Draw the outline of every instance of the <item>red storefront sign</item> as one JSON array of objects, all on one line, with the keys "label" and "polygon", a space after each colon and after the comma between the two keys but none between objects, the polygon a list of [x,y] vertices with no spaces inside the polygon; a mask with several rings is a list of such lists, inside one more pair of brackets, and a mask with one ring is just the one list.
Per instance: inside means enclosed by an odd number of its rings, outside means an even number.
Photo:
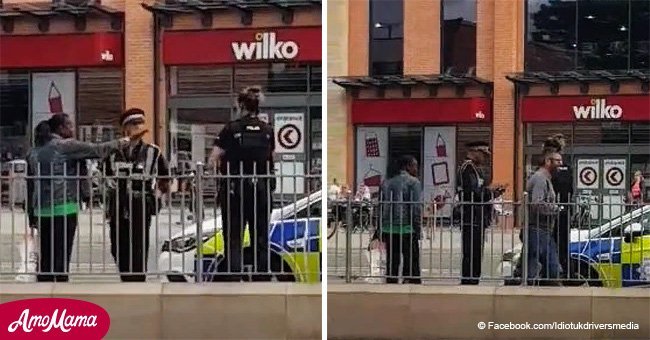
[{"label": "red storefront sign", "polygon": [[123,37],[121,32],[99,32],[97,33],[68,34],[26,35],[3,35],[0,39],[0,68],[4,69],[13,68],[45,68],[123,66]]},{"label": "red storefront sign", "polygon": [[557,122],[602,121],[650,121],[650,95],[620,95],[618,96],[568,96],[546,97],[526,97],[522,99],[520,110],[523,122]]},{"label": "red storefront sign", "polygon": [[167,65],[230,64],[244,62],[320,62],[322,58],[321,47],[321,26],[314,27],[232,29],[190,31],[165,31],[163,37],[163,61]]},{"label": "red storefront sign", "polygon": [[492,114],[491,102],[489,98],[454,98],[442,99],[419,98],[415,99],[353,99],[351,110],[353,124],[389,124],[412,123],[426,123],[445,124],[490,122]]}]

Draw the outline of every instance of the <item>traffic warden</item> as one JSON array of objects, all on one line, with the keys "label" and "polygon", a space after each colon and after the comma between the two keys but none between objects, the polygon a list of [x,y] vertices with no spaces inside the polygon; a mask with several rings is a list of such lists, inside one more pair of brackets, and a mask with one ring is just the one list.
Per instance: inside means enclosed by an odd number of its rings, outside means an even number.
[{"label": "traffic warden", "polygon": [[456,181],[460,203],[453,214],[460,219],[462,234],[462,273],[461,284],[475,285],[479,283],[482,260],[484,229],[488,227],[492,218],[492,205],[490,201],[500,196],[506,190],[502,187],[488,188],[481,166],[487,165],[491,154],[488,142],[474,142],[467,144],[468,150],[466,158],[459,169]]},{"label": "traffic warden", "polygon": [[[237,281],[241,280],[243,253],[243,235],[245,226],[248,225],[253,253],[253,281],[270,281],[269,268],[270,257],[268,243],[269,210],[272,205],[271,199],[275,186],[275,179],[270,176],[274,173],[273,154],[275,148],[273,127],[259,118],[259,106],[264,97],[260,87],[248,87],[241,91],[237,100],[240,118],[230,122],[224,127],[216,139],[210,161],[224,177],[219,184],[219,199],[222,210],[222,220],[224,228],[224,244],[228,271],[234,274],[223,279]],[[250,176],[254,174],[267,177]]]},{"label": "traffic warden", "polygon": [[106,167],[106,175],[115,176],[112,187],[109,191],[109,205],[111,252],[117,264],[123,282],[142,282],[146,281],[147,257],[149,246],[149,233],[152,216],[158,213],[160,205],[157,196],[168,192],[169,186],[169,167],[167,162],[158,146],[144,142],[141,137],[147,132],[144,127],[145,119],[145,112],[137,107],[128,110],[121,116],[120,121],[123,135],[131,137],[132,142],[128,146],[113,153],[109,156]]}]

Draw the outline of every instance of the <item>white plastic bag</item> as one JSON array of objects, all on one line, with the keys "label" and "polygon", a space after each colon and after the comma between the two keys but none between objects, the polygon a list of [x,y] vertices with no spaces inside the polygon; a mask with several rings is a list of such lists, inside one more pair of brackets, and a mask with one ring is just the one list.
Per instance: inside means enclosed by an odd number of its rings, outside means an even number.
[{"label": "white plastic bag", "polygon": [[35,229],[29,228],[29,230],[25,233],[23,242],[21,243],[19,251],[20,255],[20,265],[19,272],[25,274],[20,274],[16,276],[16,281],[21,282],[35,282],[37,278],[35,274],[38,268],[38,263],[39,259],[38,254],[38,235]]},{"label": "white plastic bag", "polygon": [[377,240],[371,242],[369,249],[365,251],[368,262],[370,266],[370,277],[366,278],[366,283],[383,283],[383,277],[386,272],[386,255],[385,248],[383,243]]}]

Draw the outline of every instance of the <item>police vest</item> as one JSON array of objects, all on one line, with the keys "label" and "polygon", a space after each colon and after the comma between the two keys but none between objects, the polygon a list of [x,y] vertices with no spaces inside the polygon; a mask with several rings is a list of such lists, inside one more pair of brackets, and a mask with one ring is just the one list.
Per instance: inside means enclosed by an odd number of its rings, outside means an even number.
[{"label": "police vest", "polygon": [[120,194],[138,193],[153,194],[154,190],[154,184],[153,177],[155,173],[156,160],[159,155],[159,150],[151,145],[145,144],[140,144],[135,150],[129,153],[126,149],[121,152],[113,153],[110,157],[110,165],[113,175],[117,177],[117,184],[119,187]]},{"label": "police vest", "polygon": [[[232,139],[234,142],[229,150],[226,150],[225,159],[230,168],[230,174],[269,174],[272,160],[271,155],[273,139],[273,131],[268,124],[255,117],[248,117],[243,119],[235,121],[232,125]],[[227,169],[222,168],[223,174],[227,173]],[[224,167],[228,165],[224,164]]]}]

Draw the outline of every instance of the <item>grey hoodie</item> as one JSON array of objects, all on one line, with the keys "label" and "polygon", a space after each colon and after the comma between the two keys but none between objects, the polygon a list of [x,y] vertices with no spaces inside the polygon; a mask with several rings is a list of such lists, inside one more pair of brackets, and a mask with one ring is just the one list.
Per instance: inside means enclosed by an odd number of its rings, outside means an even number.
[{"label": "grey hoodie", "polygon": [[79,168],[86,165],[81,160],[96,158],[103,158],[108,156],[110,152],[117,150],[121,143],[117,140],[99,144],[83,142],[71,138],[64,139],[57,135],[52,135],[52,139],[44,145],[32,149],[27,156],[28,168],[28,202],[27,206],[31,224],[35,216],[49,216],[66,215],[77,212],[73,206],[78,206],[79,198],[79,187],[80,179],[74,176],[79,176]]}]

